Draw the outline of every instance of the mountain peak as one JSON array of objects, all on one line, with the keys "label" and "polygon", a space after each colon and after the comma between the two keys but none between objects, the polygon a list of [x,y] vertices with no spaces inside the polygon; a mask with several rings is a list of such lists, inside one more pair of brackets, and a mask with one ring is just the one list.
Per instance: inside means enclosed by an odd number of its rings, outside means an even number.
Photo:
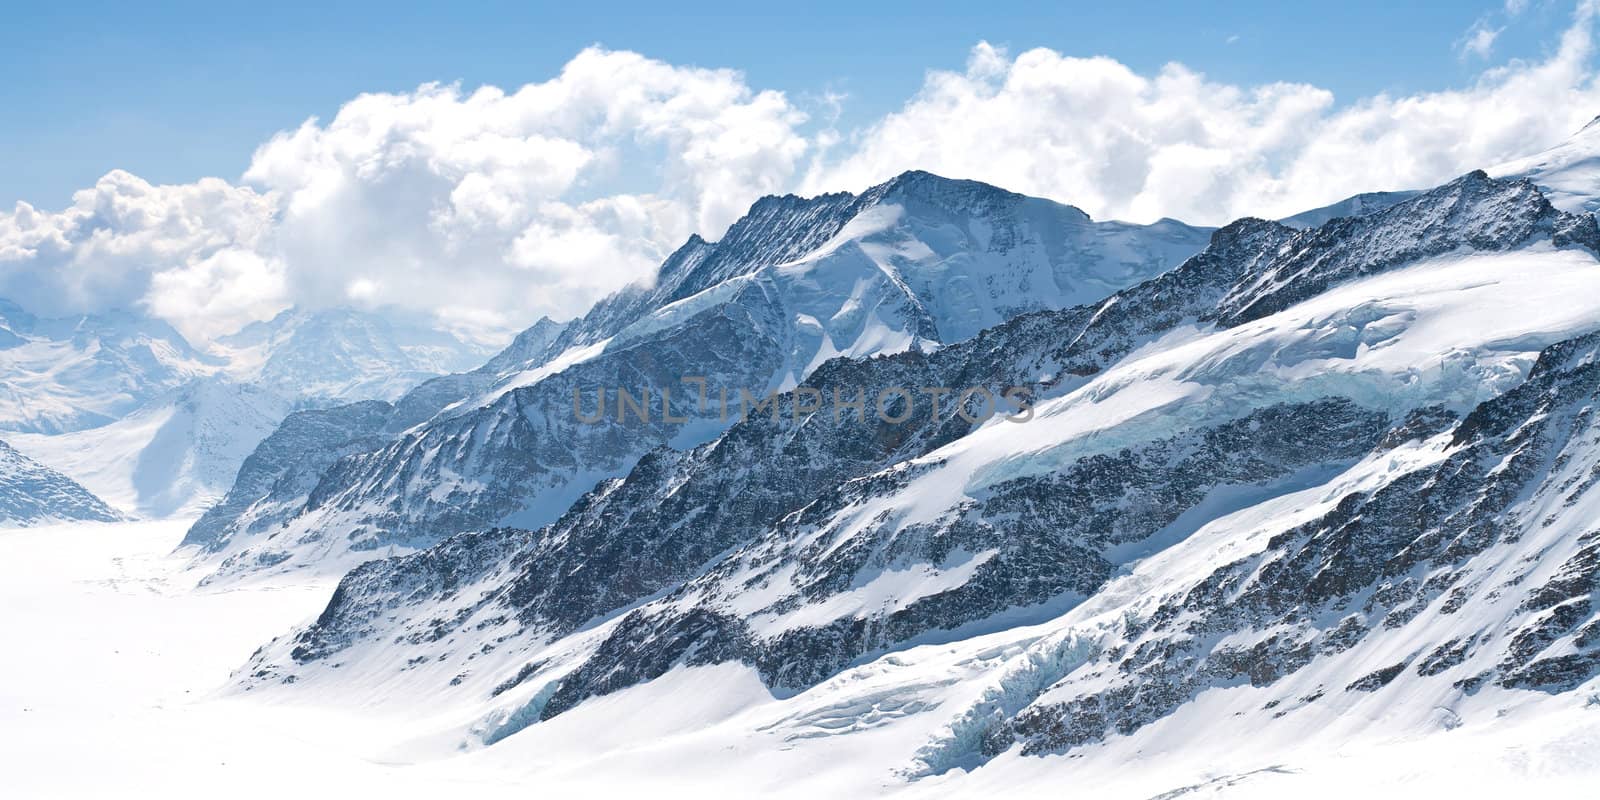
[{"label": "mountain peak", "polygon": [[978,198],[1008,201],[1020,201],[1028,198],[1023,195],[977,180],[946,177],[920,169],[907,171],[864,192],[862,198],[872,203],[888,197],[914,197],[924,199],[946,199],[955,197]]},{"label": "mountain peak", "polygon": [[476,370],[481,373],[498,374],[520,367],[529,368],[542,363],[552,356],[559,338],[570,323],[557,322],[545,315],[517,335],[509,345]]},{"label": "mountain peak", "polygon": [[911,169],[901,173],[883,185],[911,186],[916,185],[937,185],[979,187],[985,190],[999,192],[1007,194],[1017,194],[993,185],[972,179],[952,178],[921,169]]}]

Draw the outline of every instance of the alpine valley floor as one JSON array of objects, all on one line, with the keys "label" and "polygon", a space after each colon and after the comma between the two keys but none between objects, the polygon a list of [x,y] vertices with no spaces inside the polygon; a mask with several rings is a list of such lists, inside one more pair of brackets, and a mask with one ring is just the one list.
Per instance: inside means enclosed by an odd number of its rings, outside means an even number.
[{"label": "alpine valley floor", "polygon": [[[1002,755],[969,772],[959,765],[917,778],[911,768],[917,751],[950,715],[926,712],[969,702],[970,678],[1016,657],[1061,627],[1059,622],[905,650],[863,665],[797,695],[775,699],[749,668],[734,664],[676,670],[661,679],[593,700],[489,747],[465,746],[453,731],[470,708],[450,708],[447,697],[413,697],[404,702],[240,692],[229,678],[260,643],[316,615],[328,603],[332,580],[278,578],[225,589],[196,589],[199,576],[171,553],[189,520],[89,523],[0,531],[0,601],[8,644],[0,665],[0,772],[7,797],[197,796],[259,797],[360,795],[381,797],[754,796],[1262,797],[1433,796],[1582,796],[1600,781],[1600,689],[1593,684],[1561,695],[1485,690],[1472,708],[1444,711],[1422,726],[1414,713],[1390,713],[1381,696],[1365,695],[1263,724],[1259,693],[1247,686],[1210,692],[1166,720],[1063,756]],[[1227,539],[1272,508],[1252,508],[1218,520],[1190,537],[1194,547],[1248,544]],[[1143,561],[1122,578],[1132,591],[1184,554]],[[1315,504],[1320,486],[1274,502]],[[1359,480],[1368,463],[1335,480]]]}]

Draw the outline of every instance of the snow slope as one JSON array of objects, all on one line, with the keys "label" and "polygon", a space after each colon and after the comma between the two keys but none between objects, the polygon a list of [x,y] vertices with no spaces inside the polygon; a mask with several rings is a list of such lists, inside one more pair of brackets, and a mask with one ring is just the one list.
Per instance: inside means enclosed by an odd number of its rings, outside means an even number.
[{"label": "snow slope", "polygon": [[[277,798],[290,791],[410,798],[527,796],[530,785],[547,794],[687,798],[708,796],[1060,797],[1065,792],[1105,798],[1431,796],[1584,796],[1599,775],[1600,713],[1583,695],[1502,697],[1445,729],[1413,725],[1375,708],[1361,732],[1323,725],[1329,717],[1306,713],[1265,722],[1246,697],[1225,697],[1135,736],[1115,740],[1074,758],[1002,756],[975,770],[957,769],[908,781],[918,748],[947,729],[966,704],[990,695],[987,686],[1037,660],[1038,646],[1057,630],[1045,625],[904,651],[793,697],[774,698],[748,669],[737,665],[685,669],[584,706],[491,746],[456,750],[453,741],[429,734],[452,716],[437,694],[419,688],[407,695],[407,713],[388,714],[382,705],[218,692],[231,670],[264,635],[317,612],[332,588],[327,583],[281,583],[221,591],[194,591],[193,576],[169,552],[183,525],[168,521],[0,530],[0,596],[12,635],[51,657],[0,659],[0,757],[12,797],[204,797],[221,785],[240,798]],[[1160,568],[1140,577],[1152,582],[1193,577]],[[1219,542],[1216,535],[1196,539],[1193,555]],[[1266,521],[1235,517],[1240,531]]]},{"label": "snow slope", "polygon": [[287,401],[265,390],[212,377],[198,379],[156,398],[116,422],[86,430],[55,435],[19,434],[11,436],[18,450],[78,480],[126,515],[154,518],[195,514],[222,496],[233,481],[241,462],[279,423],[289,408]]}]

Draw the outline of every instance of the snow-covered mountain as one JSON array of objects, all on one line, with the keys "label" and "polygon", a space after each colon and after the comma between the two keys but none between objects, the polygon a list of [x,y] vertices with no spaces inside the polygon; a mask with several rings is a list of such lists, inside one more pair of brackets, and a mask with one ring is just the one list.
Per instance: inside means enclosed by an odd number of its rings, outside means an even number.
[{"label": "snow-covered mountain", "polygon": [[178,332],[159,320],[130,312],[116,311],[105,314],[53,319],[36,317],[12,302],[0,299],[0,430],[49,434],[82,430],[103,425],[120,418],[167,391],[220,368],[222,362],[194,349]]},{"label": "snow-covered mountain", "polygon": [[320,407],[369,399],[392,400],[426,380],[440,375],[468,371],[481,364],[493,350],[437,330],[424,322],[395,315],[340,309],[309,311],[289,309],[268,321],[253,323],[237,333],[219,340],[219,350],[227,357],[230,375],[236,380],[267,388],[303,407]]},{"label": "snow-covered mountain", "polygon": [[5,442],[0,441],[0,528],[17,527],[68,521],[116,521],[123,518],[99,498],[71,479],[21,454]]},{"label": "snow-covered mountain", "polygon": [[433,377],[472,369],[490,354],[481,346],[394,315],[338,309],[313,312],[290,310],[199,350],[166,323],[138,313],[122,311],[64,319],[39,319],[10,302],[0,301],[0,427],[18,449],[85,485],[126,514],[155,517],[199,512],[227,492],[244,458],[293,410],[371,398],[393,399]]},{"label": "snow-covered mountain", "polygon": [[515,338],[505,349],[474,371],[440,376],[420,384],[391,404],[378,399],[291,414],[241,464],[224,498],[206,510],[184,538],[184,545],[200,545],[209,553],[227,549],[236,535],[247,541],[266,534],[300,511],[324,474],[340,458],[382,448],[408,429],[427,421],[449,407],[488,391],[508,376],[519,374],[548,359],[550,347],[566,326],[544,318]]},{"label": "snow-covered mountain", "polygon": [[[1485,728],[1517,715],[1581,709],[1600,672],[1600,559],[1593,519],[1599,510],[1600,232],[1593,217],[1557,210],[1533,183],[1477,173],[1363,216],[1343,216],[1306,231],[1255,219],[1229,224],[1182,265],[1083,305],[1024,312],[968,338],[837,358],[793,372],[794,348],[749,351],[784,388],[777,417],[756,416],[683,443],[667,432],[621,476],[605,480],[542,528],[474,527],[420,552],[366,563],[348,574],[317,620],[263,647],[237,676],[240,688],[379,707],[389,702],[430,720],[439,752],[524,740],[550,742],[638,718],[649,704],[699,686],[681,748],[861,773],[854,788],[997,786],[1122,766],[1142,752],[1205,752],[1249,734],[1264,766],[1287,741]],[[898,386],[1025,387],[1026,422],[923,412],[900,424],[816,410],[809,397]],[[699,336],[674,341],[669,325],[609,322],[608,340],[671,341],[669,369],[737,361]],[[393,502],[438,488],[452,502],[462,490],[419,462],[387,462]],[[602,358],[589,355],[495,400],[528,420],[538,389]],[[455,465],[511,422],[475,428],[452,417]],[[915,335],[969,315],[945,310],[901,328]],[[333,462],[332,477],[379,466],[360,454]],[[336,500],[326,475],[310,493],[312,511]],[[414,448],[441,429],[437,421],[407,434]]]},{"label": "snow-covered mountain", "polygon": [[[735,398],[792,388],[830,359],[935,351],[1020,314],[1076,306],[1164,272],[1201,248],[1209,232],[1168,220],[1146,226],[1094,221],[1075,208],[978,184],[913,171],[861,194],[763,198],[715,244],[694,237],[664,262],[654,284],[618,293],[569,326],[538,325],[473,377],[430,383],[396,405],[413,409],[401,425],[392,419],[382,426],[399,435],[378,449],[350,453],[331,463],[299,502],[281,492],[230,501],[230,508],[260,505],[233,521],[203,519],[185,542],[222,557],[226,573],[282,566],[328,569],[401,548],[425,546],[458,531],[504,523],[534,525],[554,519],[598,481],[625,473],[645,454],[662,445],[685,447],[710,439],[731,423],[720,404],[680,405],[694,390],[681,381],[691,375]],[[651,422],[638,426],[607,415],[590,425],[574,415],[574,395],[604,390],[610,409],[619,408],[618,386],[650,394]],[[329,451],[373,433],[333,424]],[[678,393],[672,414],[688,414],[687,425],[662,419],[662,392]],[[270,475],[250,475],[240,482],[270,487]]]},{"label": "snow-covered mountain", "polygon": [[[763,198],[717,243],[692,237],[647,284],[621,291],[570,324],[541,319],[495,355],[397,318],[344,311],[288,312],[201,351],[134,313],[52,322],[0,307],[0,356],[18,428],[0,447],[0,526],[199,513],[183,544],[216,584],[347,573],[320,614],[261,647],[232,679],[236,693],[407,719],[402,761],[510,751],[556,774],[618,764],[666,775],[734,753],[752,792],[817,785],[839,794],[967,795],[1139,780],[1128,765],[1194,763],[1199,793],[1373,741],[1451,749],[1541,732],[1587,746],[1600,702],[1600,429],[1600,234],[1586,172],[1595,126],[1546,154],[1421,191],[1369,193],[1276,222],[1245,218],[1218,230],[1094,221],[1071,207],[914,171],[861,194]],[[874,400],[902,387],[905,419],[883,419]],[[742,419],[739,390],[776,396],[770,408]],[[643,400],[642,418],[622,415],[622,390]],[[1222,744],[1251,736],[1248,758]],[[867,398],[858,416],[840,398]]]}]

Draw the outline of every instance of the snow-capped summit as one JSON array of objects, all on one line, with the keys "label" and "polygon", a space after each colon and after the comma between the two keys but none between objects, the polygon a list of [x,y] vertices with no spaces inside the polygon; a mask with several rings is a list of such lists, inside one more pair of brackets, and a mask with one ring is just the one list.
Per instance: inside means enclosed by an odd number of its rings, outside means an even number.
[{"label": "snow-capped summit", "polygon": [[1108,293],[1174,265],[1203,246],[1206,230],[1167,219],[1147,226],[1094,220],[1077,208],[1010,192],[978,181],[951,179],[915,169],[857,195],[837,193],[804,198],[793,195],[763,197],[714,244],[694,236],[664,262],[651,286],[627,289],[598,304],[559,340],[562,347],[589,345],[617,334],[655,314],[737,279],[803,274],[819,268],[828,271],[811,278],[826,291],[843,291],[826,283],[840,270],[858,267],[901,285],[898,289],[947,330],[930,331],[936,339],[955,341],[973,334],[984,322],[1023,311],[1060,307]]},{"label": "snow-capped summit", "polygon": [[1496,177],[1511,176],[1527,177],[1541,187],[1556,207],[1575,213],[1600,211],[1600,117],[1596,117],[1567,140],[1537,154],[1507,162],[1487,170]]},{"label": "snow-capped summit", "polygon": [[498,376],[522,370],[534,368],[545,363],[555,354],[552,350],[569,324],[558,322],[544,316],[534,324],[517,335],[511,343],[474,371]]}]

